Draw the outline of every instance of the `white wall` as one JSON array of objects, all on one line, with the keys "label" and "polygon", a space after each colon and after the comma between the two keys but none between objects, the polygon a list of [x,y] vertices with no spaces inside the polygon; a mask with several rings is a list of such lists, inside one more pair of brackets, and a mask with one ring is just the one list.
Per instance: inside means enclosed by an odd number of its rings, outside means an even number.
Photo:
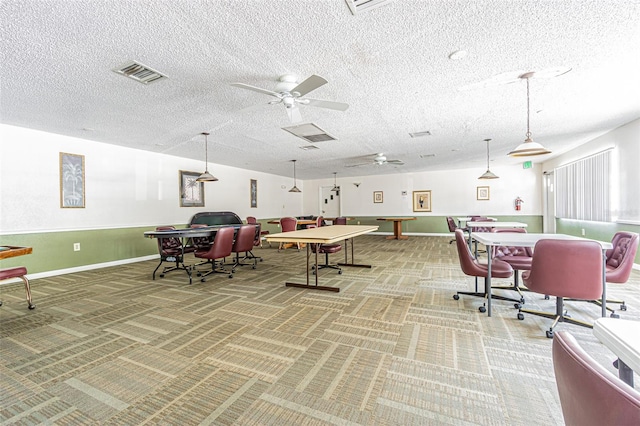
[{"label": "white wall", "polygon": [[[0,125],[0,234],[76,229],[93,229],[138,226],[154,226],[162,224],[185,223],[198,211],[234,211],[244,220],[248,215],[264,218],[302,214],[302,195],[287,192],[292,182],[290,178],[209,163],[209,171],[221,180],[205,184],[205,207],[179,207],[179,170],[202,172],[204,162],[110,145],[13,126]],[[60,181],[59,152],[85,155],[86,208],[78,209],[60,208]],[[258,208],[250,208],[250,179],[258,179]],[[298,186],[304,190],[304,184],[299,181]]]},{"label": "white wall", "polygon": [[[396,174],[340,178],[338,173],[337,183],[342,188],[340,192],[342,215],[353,216],[450,216],[474,214],[485,215],[542,215],[542,170],[540,166],[524,169],[520,165],[491,168],[501,178],[492,180],[481,180],[477,179],[485,170],[480,167],[473,169]],[[317,214],[320,210],[318,193],[320,185],[333,185],[333,177],[321,180],[305,180],[304,214]],[[412,198],[412,191],[431,190],[432,202],[432,213],[413,213]],[[476,190],[477,186],[490,186],[490,201],[480,201],[476,199]],[[373,191],[383,191],[383,203],[373,203]],[[513,202],[518,196],[525,201],[520,212],[514,210]],[[354,182],[360,183],[359,187],[354,186]],[[406,195],[401,194],[406,190]]]}]

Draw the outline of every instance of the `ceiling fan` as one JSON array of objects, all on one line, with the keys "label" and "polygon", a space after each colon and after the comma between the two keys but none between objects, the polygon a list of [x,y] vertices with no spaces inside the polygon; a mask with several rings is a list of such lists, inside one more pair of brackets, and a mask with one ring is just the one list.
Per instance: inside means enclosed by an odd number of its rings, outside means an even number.
[{"label": "ceiling fan", "polygon": [[387,164],[396,165],[404,165],[404,162],[400,160],[387,160],[387,157],[383,153],[379,153],[374,155],[373,161],[365,163],[350,165],[345,166],[348,167],[356,167],[368,165],[378,165],[378,166]]},{"label": "ceiling fan", "polygon": [[328,83],[327,80],[317,75],[312,75],[300,83],[298,83],[296,74],[285,74],[279,78],[279,82],[274,91],[242,83],[231,83],[232,86],[241,88],[273,96],[278,99],[267,102],[271,105],[280,104],[284,105],[291,122],[301,122],[302,118],[297,105],[306,105],[342,111],[344,111],[350,106],[345,103],[303,97],[308,93]]}]

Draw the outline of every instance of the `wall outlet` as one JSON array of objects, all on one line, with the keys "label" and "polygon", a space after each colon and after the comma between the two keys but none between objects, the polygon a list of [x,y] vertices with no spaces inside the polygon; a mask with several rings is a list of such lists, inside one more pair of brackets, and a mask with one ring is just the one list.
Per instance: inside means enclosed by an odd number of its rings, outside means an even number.
[{"label": "wall outlet", "polygon": [[585,230],[583,227],[581,230],[581,235],[584,236],[586,235]]},{"label": "wall outlet", "polygon": [[357,221],[357,225],[360,225],[360,221]]},{"label": "wall outlet", "polygon": [[81,250],[80,245],[80,243],[74,243],[73,246],[73,250],[75,251],[79,251]]}]

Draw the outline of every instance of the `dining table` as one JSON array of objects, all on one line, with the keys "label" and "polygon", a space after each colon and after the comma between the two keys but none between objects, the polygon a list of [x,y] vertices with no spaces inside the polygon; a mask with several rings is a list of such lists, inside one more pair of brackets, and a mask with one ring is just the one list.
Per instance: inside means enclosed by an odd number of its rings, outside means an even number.
[{"label": "dining table", "polygon": [[[603,286],[602,299],[602,317],[606,317],[606,250],[612,249],[612,243],[589,239],[565,234],[547,233],[527,233],[503,232],[499,233],[491,232],[471,232],[471,237],[476,241],[486,246],[487,253],[490,254],[493,246],[534,247],[537,242],[544,239],[594,241],[601,245],[603,256],[602,279]],[[487,268],[488,266],[487,277],[485,283],[485,291],[487,295],[486,310],[489,317],[491,316],[491,281],[492,255],[487,255]],[[489,222],[495,224],[501,222]],[[480,307],[481,312],[483,307]]]},{"label": "dining table", "polygon": [[416,217],[385,217],[381,218],[377,218],[378,221],[393,221],[393,232],[394,232],[392,236],[387,236],[386,239],[390,239],[405,240],[409,238],[408,236],[402,235],[402,222],[407,221],[416,220]]},{"label": "dining table", "polygon": [[599,318],[594,322],[593,335],[617,356],[618,377],[631,386],[634,387],[634,371],[640,373],[640,321],[619,319],[617,318]]}]

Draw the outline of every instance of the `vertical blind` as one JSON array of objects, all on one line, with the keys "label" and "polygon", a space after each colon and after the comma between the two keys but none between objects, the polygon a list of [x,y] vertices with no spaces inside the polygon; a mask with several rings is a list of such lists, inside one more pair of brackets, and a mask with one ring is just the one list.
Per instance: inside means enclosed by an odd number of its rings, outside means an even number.
[{"label": "vertical blind", "polygon": [[556,217],[561,218],[606,222],[611,221],[610,178],[609,174],[611,157],[611,149],[554,169],[555,181]]}]

